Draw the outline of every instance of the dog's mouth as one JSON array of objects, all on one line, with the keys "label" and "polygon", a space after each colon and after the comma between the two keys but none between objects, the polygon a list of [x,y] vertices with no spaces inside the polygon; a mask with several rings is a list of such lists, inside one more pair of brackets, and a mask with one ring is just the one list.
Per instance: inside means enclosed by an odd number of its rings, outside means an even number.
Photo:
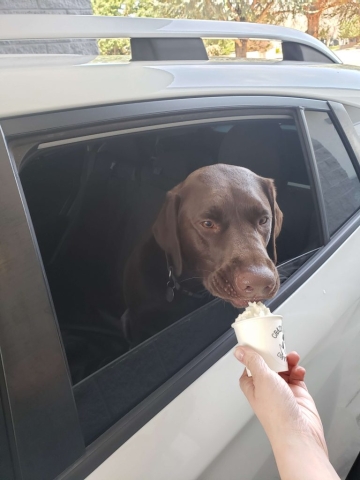
[{"label": "dog's mouth", "polygon": [[277,293],[279,286],[279,280],[278,278],[273,287],[263,295],[251,294],[254,292],[247,292],[244,294],[237,289],[233,282],[220,273],[217,273],[207,280],[206,285],[205,285],[207,289],[212,295],[230,303],[236,308],[246,308],[250,302],[260,302],[272,298]]},{"label": "dog's mouth", "polygon": [[266,299],[258,298],[254,297],[253,299],[246,299],[242,298],[232,299],[228,299],[222,298],[232,304],[235,308],[245,308],[248,306],[249,302],[260,302]]}]

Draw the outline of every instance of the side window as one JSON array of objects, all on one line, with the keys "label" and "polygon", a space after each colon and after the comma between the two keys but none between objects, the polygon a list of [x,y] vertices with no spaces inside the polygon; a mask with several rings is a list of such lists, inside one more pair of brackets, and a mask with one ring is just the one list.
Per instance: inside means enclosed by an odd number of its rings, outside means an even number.
[{"label": "side window", "polygon": [[344,105],[345,108],[347,112],[353,123],[355,129],[359,137],[360,137],[360,108],[355,107],[351,106]]},{"label": "side window", "polygon": [[[260,182],[256,188],[263,188],[263,196],[258,196],[250,183],[247,189],[226,187],[235,174],[245,179],[246,172],[232,167],[244,167],[275,181],[278,204],[284,215],[281,233],[276,242],[278,274],[284,283],[320,246],[314,199],[299,136],[293,116],[279,114],[275,116],[254,116],[174,128],[166,128],[125,135],[42,150],[22,165],[20,176],[49,284],[72,377],[74,395],[86,444],[90,443],[189,363],[227,331],[245,301],[238,291],[235,301],[221,284],[225,270],[231,282],[235,282],[234,264],[244,269],[242,257],[232,247],[240,244],[248,216],[244,196],[253,202],[255,215],[261,210],[269,229],[273,194],[269,183]],[[224,184],[228,194],[224,197],[216,185],[203,187],[200,181],[186,199],[190,209],[186,221],[190,224],[185,243],[183,227],[179,220],[179,196],[166,194],[199,168],[227,163]],[[204,243],[211,252],[197,250],[202,233],[197,230],[199,224],[213,232],[224,232],[221,243],[207,239]],[[227,251],[228,268],[224,270],[220,251]],[[215,273],[220,279],[214,287],[208,282]],[[269,245],[269,256],[274,259],[273,241]],[[191,271],[195,262],[203,261],[196,272]],[[232,230],[225,227],[232,218],[235,222]],[[276,285],[275,264],[270,272]],[[251,231],[260,219],[250,222]],[[260,261],[268,262],[268,257],[260,255]],[[236,253],[239,260],[231,261]],[[173,262],[170,275],[169,261]]]},{"label": "side window", "polygon": [[322,112],[306,111],[306,117],[314,150],[316,160],[323,194],[330,235],[334,234],[360,207],[360,183],[350,158],[338,134],[327,113]]}]

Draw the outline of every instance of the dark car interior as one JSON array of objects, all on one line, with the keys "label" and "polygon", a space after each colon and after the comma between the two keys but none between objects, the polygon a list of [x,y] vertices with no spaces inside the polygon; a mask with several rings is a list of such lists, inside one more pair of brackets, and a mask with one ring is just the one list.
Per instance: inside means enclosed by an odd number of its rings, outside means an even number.
[{"label": "dark car interior", "polygon": [[[314,250],[320,246],[313,197],[299,138],[293,119],[276,117],[166,129],[119,136],[86,144],[82,143],[45,150],[23,163],[20,176],[54,303],[74,387],[74,391],[85,438],[88,443],[176,372],[228,330],[237,312],[232,306],[210,296],[207,304],[133,349],[128,345],[119,328],[119,322],[125,308],[122,292],[122,280],[125,264],[134,246],[154,221],[168,191],[200,167],[217,163],[225,163],[249,168],[257,174],[275,179],[279,205],[284,215],[284,225],[277,243],[279,276],[283,282],[306,261]],[[101,406],[111,386],[111,397],[116,403],[114,417],[101,420],[104,410]],[[151,361],[146,360],[145,352],[151,355]],[[128,387],[136,382],[134,389]],[[98,393],[100,383],[101,397]]]}]

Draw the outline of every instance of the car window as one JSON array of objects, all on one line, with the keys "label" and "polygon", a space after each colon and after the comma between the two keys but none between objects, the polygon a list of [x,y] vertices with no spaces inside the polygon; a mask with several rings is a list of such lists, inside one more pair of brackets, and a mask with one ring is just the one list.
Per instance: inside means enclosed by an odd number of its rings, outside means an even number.
[{"label": "car window", "polygon": [[[202,167],[219,163],[249,168],[260,176],[274,179],[277,191],[277,200],[284,217],[282,229],[276,243],[280,279],[283,283],[308,260],[321,245],[312,188],[296,124],[291,116],[278,115],[264,118],[255,116],[188,126],[148,131],[64,147],[60,146],[40,153],[24,163],[20,176],[53,299],[72,378],[74,395],[86,444],[90,443],[189,363],[228,330],[239,310],[230,304],[212,296],[196,278],[185,278],[182,285],[168,273],[165,252],[140,249],[142,240],[151,230],[166,200],[167,192],[179,184],[192,172]],[[128,289],[126,278],[130,260],[133,256],[150,260],[148,274],[164,269],[165,278],[158,288],[156,282],[147,281],[150,310],[139,302],[140,312],[149,312],[140,325],[142,337],[136,342],[133,335],[134,315],[127,303]],[[161,311],[151,304],[154,286],[166,299],[170,289],[176,301],[163,302]],[[130,292],[135,297],[143,286],[144,276],[140,278]]]},{"label": "car window", "polygon": [[360,207],[360,182],[350,158],[338,134],[327,113],[311,111],[307,111],[306,116],[317,164],[329,228],[330,235],[334,234]]},{"label": "car window", "polygon": [[360,137],[360,108],[346,105],[344,105],[345,108],[353,123],[355,129],[359,137]]}]

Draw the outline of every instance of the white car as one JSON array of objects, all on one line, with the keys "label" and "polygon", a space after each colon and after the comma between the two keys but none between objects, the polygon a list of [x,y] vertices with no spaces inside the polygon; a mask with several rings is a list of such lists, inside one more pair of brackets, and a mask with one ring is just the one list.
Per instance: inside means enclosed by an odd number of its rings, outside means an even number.
[{"label": "white car", "polygon": [[[331,461],[341,478],[358,479],[356,458],[360,450],[360,131],[360,70],[342,64],[324,44],[301,32],[276,26],[235,23],[97,17],[0,15],[0,40],[131,37],[132,61],[71,56],[4,55],[0,57],[0,341],[0,478],[30,480],[72,479],[105,480],[270,480],[279,478],[269,442],[237,384],[243,368],[232,356],[236,340],[231,325],[239,310],[216,298],[132,349],[118,328],[122,312],[121,281],[124,265],[139,237],[153,222],[167,192],[199,166],[221,163],[245,165],[274,178],[285,223],[277,245],[281,288],[267,306],[283,316],[287,350],[297,350],[307,371],[307,383],[323,420]],[[202,38],[259,38],[282,41],[283,61],[208,61]]]}]

